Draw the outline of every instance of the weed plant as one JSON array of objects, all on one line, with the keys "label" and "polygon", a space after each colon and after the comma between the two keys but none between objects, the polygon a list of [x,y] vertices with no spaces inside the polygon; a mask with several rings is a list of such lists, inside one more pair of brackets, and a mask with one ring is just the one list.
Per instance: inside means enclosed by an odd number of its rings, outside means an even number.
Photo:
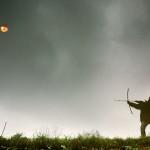
[{"label": "weed plant", "polygon": [[30,138],[24,137],[22,133],[18,133],[11,137],[10,138],[0,137],[0,150],[150,150],[150,137],[142,138],[128,138],[124,139],[120,138],[106,138],[102,137],[98,132],[92,133],[94,132],[90,133],[86,133],[80,134],[76,137],[73,137],[75,138],[65,136],[64,138],[54,137],[56,138],[51,138],[47,136],[41,134],[36,136],[37,137]]}]

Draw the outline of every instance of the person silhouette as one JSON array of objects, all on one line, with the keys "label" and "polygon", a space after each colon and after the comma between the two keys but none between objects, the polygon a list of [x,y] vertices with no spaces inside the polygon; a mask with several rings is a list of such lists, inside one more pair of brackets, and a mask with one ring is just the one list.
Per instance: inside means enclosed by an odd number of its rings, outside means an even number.
[{"label": "person silhouette", "polygon": [[141,125],[140,129],[141,133],[141,137],[146,137],[146,133],[145,130],[148,124],[150,124],[150,96],[148,100],[144,102],[145,101],[135,101],[135,103],[133,102],[127,101],[128,104],[132,107],[136,109],[140,110],[140,119]]}]

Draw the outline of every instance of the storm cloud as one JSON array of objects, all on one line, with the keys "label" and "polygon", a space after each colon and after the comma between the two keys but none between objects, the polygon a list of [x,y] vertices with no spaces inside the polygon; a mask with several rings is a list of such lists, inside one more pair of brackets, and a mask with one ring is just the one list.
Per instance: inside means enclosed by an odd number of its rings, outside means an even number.
[{"label": "storm cloud", "polygon": [[[9,27],[9,33],[0,33],[0,90],[1,114],[1,122],[8,121],[12,127],[10,127],[6,134],[17,132],[18,127],[22,131],[29,135],[33,134],[33,129],[43,126],[47,126],[50,128],[55,125],[63,128],[65,133],[71,133],[73,129],[76,133],[86,130],[99,130],[102,135],[109,136],[137,136],[139,133],[139,120],[138,112],[135,112],[134,118],[130,118],[130,113],[126,104],[115,103],[113,100],[118,98],[121,99],[126,99],[126,91],[128,87],[133,91],[129,97],[139,99],[147,99],[149,96],[149,74],[150,76],[149,62],[149,45],[150,15],[149,2],[145,0],[142,1],[138,0],[133,1],[129,0],[124,1],[122,0],[107,1],[101,0],[79,0],[81,1],[69,0],[25,0],[16,0],[10,1],[6,0],[1,2],[0,11],[0,24],[7,24]],[[126,125],[135,127],[125,129]],[[18,121],[17,117],[23,118]],[[118,126],[118,121],[121,122]]]}]

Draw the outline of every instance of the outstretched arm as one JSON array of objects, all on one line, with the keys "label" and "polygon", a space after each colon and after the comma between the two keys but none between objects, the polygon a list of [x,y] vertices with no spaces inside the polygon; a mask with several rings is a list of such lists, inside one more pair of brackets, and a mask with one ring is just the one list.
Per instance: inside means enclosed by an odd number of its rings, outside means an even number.
[{"label": "outstretched arm", "polygon": [[140,104],[136,104],[129,101],[126,102],[132,107],[136,109],[141,109]]},{"label": "outstretched arm", "polygon": [[133,101],[139,104],[144,104],[145,102],[141,100],[137,100]]}]

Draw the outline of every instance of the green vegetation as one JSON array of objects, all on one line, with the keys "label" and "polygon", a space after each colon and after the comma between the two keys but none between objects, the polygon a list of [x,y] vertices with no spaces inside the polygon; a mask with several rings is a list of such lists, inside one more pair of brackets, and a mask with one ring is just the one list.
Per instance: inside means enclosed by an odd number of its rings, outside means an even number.
[{"label": "green vegetation", "polygon": [[52,138],[48,137],[44,135],[37,135],[36,137],[30,138],[25,137],[21,134],[19,133],[9,138],[1,137],[0,138],[0,150],[150,150],[150,137],[142,138],[125,138],[127,139],[116,138],[110,139],[112,138],[105,138],[101,136],[100,136],[98,132],[93,132],[95,133],[85,133],[81,134],[76,137],[72,138],[70,137],[58,138],[60,137]]}]

